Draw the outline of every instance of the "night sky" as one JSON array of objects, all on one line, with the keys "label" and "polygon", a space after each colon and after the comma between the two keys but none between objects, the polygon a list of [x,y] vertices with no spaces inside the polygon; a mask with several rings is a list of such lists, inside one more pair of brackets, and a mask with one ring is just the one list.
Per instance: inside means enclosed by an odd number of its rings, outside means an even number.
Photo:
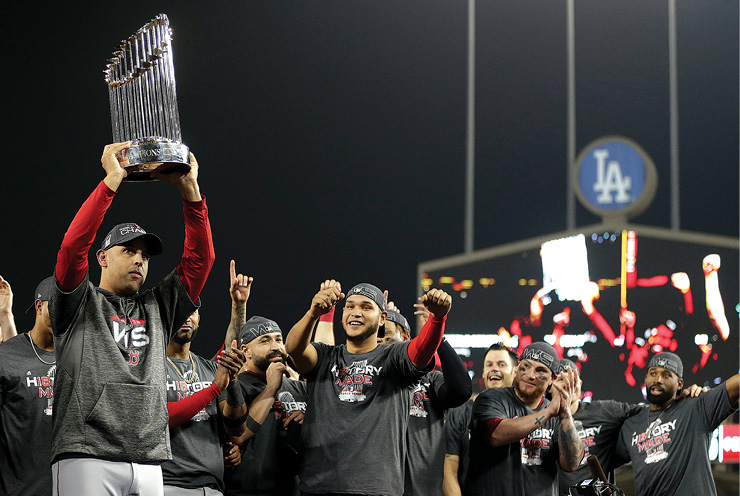
[{"label": "night sky", "polygon": [[[210,357],[221,339],[229,318],[228,263],[234,257],[239,271],[256,277],[247,313],[272,317],[286,331],[303,315],[324,278],[337,278],[346,289],[363,280],[385,288],[408,317],[415,295],[418,263],[463,252],[466,106],[467,6],[465,1],[322,1],[268,2],[95,2],[86,7],[32,2],[0,8],[5,66],[2,71],[2,197],[4,229],[0,246],[0,274],[12,284],[19,332],[32,327],[32,316],[23,314],[39,281],[52,273],[59,242],[79,206],[104,176],[99,157],[111,137],[107,90],[102,70],[115,47],[159,12],[167,13],[174,31],[174,55],[183,139],[199,159],[201,191],[208,197],[217,260],[203,294],[202,328],[193,349]],[[477,1],[475,248],[484,248],[566,229],[566,1]],[[670,227],[669,149],[668,2],[621,1],[575,2],[577,151],[596,138],[617,133],[639,142],[655,163],[660,177],[655,201],[634,223]],[[738,237],[738,2],[732,1],[680,0],[677,13],[681,192],[681,229]],[[124,184],[106,217],[92,252],[109,229],[119,222],[134,221],[163,238],[166,253],[152,261],[146,288],[166,275],[179,261],[183,236],[180,194],[168,184]],[[579,205],[576,224],[583,227],[599,220]],[[91,279],[97,283],[100,271],[92,257]]]}]

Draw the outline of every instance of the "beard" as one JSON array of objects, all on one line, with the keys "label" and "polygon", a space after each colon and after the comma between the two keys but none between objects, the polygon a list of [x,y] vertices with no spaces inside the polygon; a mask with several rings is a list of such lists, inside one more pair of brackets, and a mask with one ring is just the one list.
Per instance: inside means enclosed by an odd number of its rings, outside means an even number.
[{"label": "beard", "polygon": [[192,329],[192,332],[188,332],[181,334],[178,330],[171,340],[181,345],[184,345],[191,342],[194,338],[197,333],[198,329],[197,327]]},{"label": "beard", "polygon": [[675,391],[665,389],[659,394],[652,394],[648,387],[647,394],[647,401],[652,404],[659,406],[663,405],[675,396]]},{"label": "beard", "polygon": [[519,387],[519,382],[515,377],[513,384],[516,394],[526,403],[532,403],[540,399],[544,394],[547,388],[547,387],[541,389],[539,388],[531,393],[522,391]]},{"label": "beard", "polygon": [[379,329],[379,322],[376,322],[376,324],[367,328],[364,332],[355,336],[351,336],[345,332],[346,341],[350,341],[355,344],[360,343],[366,340],[371,336],[377,336]]},{"label": "beard", "polygon": [[252,360],[255,367],[261,371],[261,372],[266,373],[267,369],[272,362],[271,358],[280,357],[282,364],[286,362],[287,355],[280,351],[275,351],[270,353],[265,356],[254,356]]}]

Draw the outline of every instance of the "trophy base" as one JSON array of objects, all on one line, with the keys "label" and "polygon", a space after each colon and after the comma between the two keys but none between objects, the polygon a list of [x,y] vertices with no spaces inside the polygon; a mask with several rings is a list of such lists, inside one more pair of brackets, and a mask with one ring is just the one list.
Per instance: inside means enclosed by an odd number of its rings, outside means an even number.
[{"label": "trophy base", "polygon": [[172,141],[153,138],[146,138],[139,140],[134,140],[132,145],[128,150],[127,156],[130,165],[126,167],[127,175],[124,181],[130,182],[156,181],[151,176],[151,172],[172,173],[186,173],[190,171],[189,158],[189,148],[184,144]]}]

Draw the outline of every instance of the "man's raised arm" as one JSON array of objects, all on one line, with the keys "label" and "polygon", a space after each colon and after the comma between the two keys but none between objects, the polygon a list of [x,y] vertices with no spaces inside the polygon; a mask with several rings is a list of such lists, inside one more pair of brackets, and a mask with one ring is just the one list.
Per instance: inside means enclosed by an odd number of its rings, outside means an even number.
[{"label": "man's raised arm", "polygon": [[194,155],[190,152],[190,171],[186,173],[160,173],[155,171],[151,173],[151,177],[176,186],[182,195],[185,226],[185,237],[183,255],[181,260],[177,267],[177,272],[186,289],[192,301],[196,301],[206,281],[215,260],[215,256],[210,225],[205,197],[201,195],[198,182],[199,165]]},{"label": "man's raised arm", "polygon": [[230,323],[227,329],[224,341],[224,346],[228,347],[233,340],[238,340],[241,329],[246,322],[246,306],[251,293],[251,286],[254,278],[240,274],[236,275],[235,260],[230,260],[230,286],[229,291],[232,303]]},{"label": "man's raised arm", "polygon": [[13,293],[10,284],[0,275],[0,342],[5,341],[17,335],[17,331],[13,313],[12,314]]},{"label": "man's raised arm", "polygon": [[553,402],[557,401],[559,396],[560,407],[558,411],[559,421],[558,439],[559,447],[559,462],[562,469],[568,472],[572,472],[578,468],[584,455],[583,443],[577,433],[571,411],[571,400],[575,395],[575,386],[577,379],[575,371],[568,369],[558,375],[558,379],[554,381],[552,386]]},{"label": "man's raised arm", "polygon": [[128,164],[128,158],[122,158],[120,154],[131,146],[130,142],[107,144],[101,157],[101,164],[106,173],[105,177],[85,201],[71,223],[63,239],[57,258],[55,273],[60,289],[65,292],[72,292],[83,280],[88,268],[88,253],[106,213],[122,181],[127,175],[125,168]]},{"label": "man's raised arm", "polygon": [[316,350],[310,342],[311,335],[314,327],[320,316],[330,311],[345,295],[341,291],[341,286],[338,281],[330,280],[328,284],[324,284],[325,288],[319,291],[312,300],[310,309],[306,313],[291,329],[286,339],[286,351],[291,357],[298,371],[305,374],[313,370],[318,360],[318,355]]},{"label": "man's raised arm", "polygon": [[419,369],[425,369],[428,365],[441,342],[443,337],[446,317],[451,308],[452,302],[452,297],[444,291],[437,289],[432,289],[419,298],[419,302],[424,305],[430,313],[430,317],[422,328],[418,336],[411,341],[408,348],[408,354],[414,366]]}]

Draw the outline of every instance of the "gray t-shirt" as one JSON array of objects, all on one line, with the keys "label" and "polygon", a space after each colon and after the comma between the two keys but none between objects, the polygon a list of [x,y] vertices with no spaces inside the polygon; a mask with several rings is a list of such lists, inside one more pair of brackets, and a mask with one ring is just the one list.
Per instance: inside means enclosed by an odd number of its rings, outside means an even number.
[{"label": "gray t-shirt", "polygon": [[49,302],[49,312],[52,324],[57,361],[52,436],[52,461],[62,458],[85,456],[118,461],[145,463],[171,459],[165,381],[166,346],[172,335],[196,309],[177,273],[173,271],[152,288],[128,297],[119,296],[93,285],[86,276],[76,289],[69,293],[62,292],[55,283]]},{"label": "gray t-shirt", "polygon": [[573,472],[567,472],[560,470],[558,476],[561,495],[567,495],[569,487],[583,480],[593,478],[587,460],[590,455],[596,455],[608,478],[613,482],[614,478],[613,470],[622,464],[617,462],[614,452],[619,436],[620,429],[626,419],[642,410],[642,406],[617,402],[613,400],[598,400],[591,402],[581,402],[576,412],[573,416],[576,430],[584,446],[584,456],[578,468]]},{"label": "gray t-shirt", "polygon": [[695,398],[680,398],[665,410],[652,412],[648,408],[625,421],[620,433],[616,454],[625,461],[631,460],[635,475],[635,490],[637,495],[663,496],[674,495],[717,495],[708,457],[708,449],[712,431],[736,409],[730,403],[725,383]]},{"label": "gray t-shirt", "polygon": [[521,440],[504,446],[494,447],[481,435],[487,421],[491,419],[514,419],[523,417],[546,408],[550,401],[544,399],[535,410],[530,408],[516,396],[513,387],[499,389],[491,389],[484,391],[476,398],[473,409],[473,430],[470,441],[470,463],[464,494],[476,496],[557,496],[558,421],[552,418]]},{"label": "gray t-shirt", "polygon": [[404,496],[441,496],[444,471],[444,416],[445,410],[440,403],[439,392],[445,381],[443,375],[440,371],[431,371],[420,380],[412,385],[411,390],[410,415],[407,433],[407,449]]},{"label": "gray t-shirt", "polygon": [[[292,421],[286,430],[283,426],[283,421],[294,411],[305,411],[308,392],[306,383],[286,378],[283,378],[281,387],[278,391],[270,411],[255,436],[248,440],[243,448],[241,465],[227,470],[226,477],[226,492],[231,496],[292,496],[297,494],[298,445],[300,441],[300,424]],[[239,374],[239,380],[246,403],[250,405],[266,388],[266,380],[249,372]]]},{"label": "gray t-shirt", "polygon": [[[20,334],[0,344],[0,494],[32,496],[39,495],[48,496],[52,490],[50,462],[54,378],[57,365],[42,363],[37,357],[27,334]],[[55,363],[55,352],[36,348],[39,357],[46,362]]]},{"label": "gray t-shirt", "polygon": [[469,401],[464,404],[448,411],[445,423],[445,436],[446,454],[451,454],[459,457],[458,476],[458,483],[464,491],[464,483],[467,475],[470,438],[470,426],[474,401]]},{"label": "gray t-shirt", "polygon": [[409,387],[426,373],[415,368],[408,355],[408,342],[379,346],[365,354],[350,354],[344,345],[332,346],[321,343],[312,343],[318,354],[317,366],[308,374],[309,386],[309,401],[303,428],[304,461],[300,470],[301,490],[310,493],[336,493],[398,496],[403,494],[406,447],[406,433],[410,412]]},{"label": "gray t-shirt", "polygon": [[[220,419],[216,398],[188,421],[176,427],[170,428],[170,439],[172,459],[162,464],[163,481],[165,485],[187,488],[196,488],[209,487],[223,491],[223,476],[224,470],[223,455],[220,438]],[[191,353],[195,371],[189,359],[169,358],[166,367],[167,380],[166,385],[168,403],[178,401],[209,387],[215,379],[217,363]]]}]

